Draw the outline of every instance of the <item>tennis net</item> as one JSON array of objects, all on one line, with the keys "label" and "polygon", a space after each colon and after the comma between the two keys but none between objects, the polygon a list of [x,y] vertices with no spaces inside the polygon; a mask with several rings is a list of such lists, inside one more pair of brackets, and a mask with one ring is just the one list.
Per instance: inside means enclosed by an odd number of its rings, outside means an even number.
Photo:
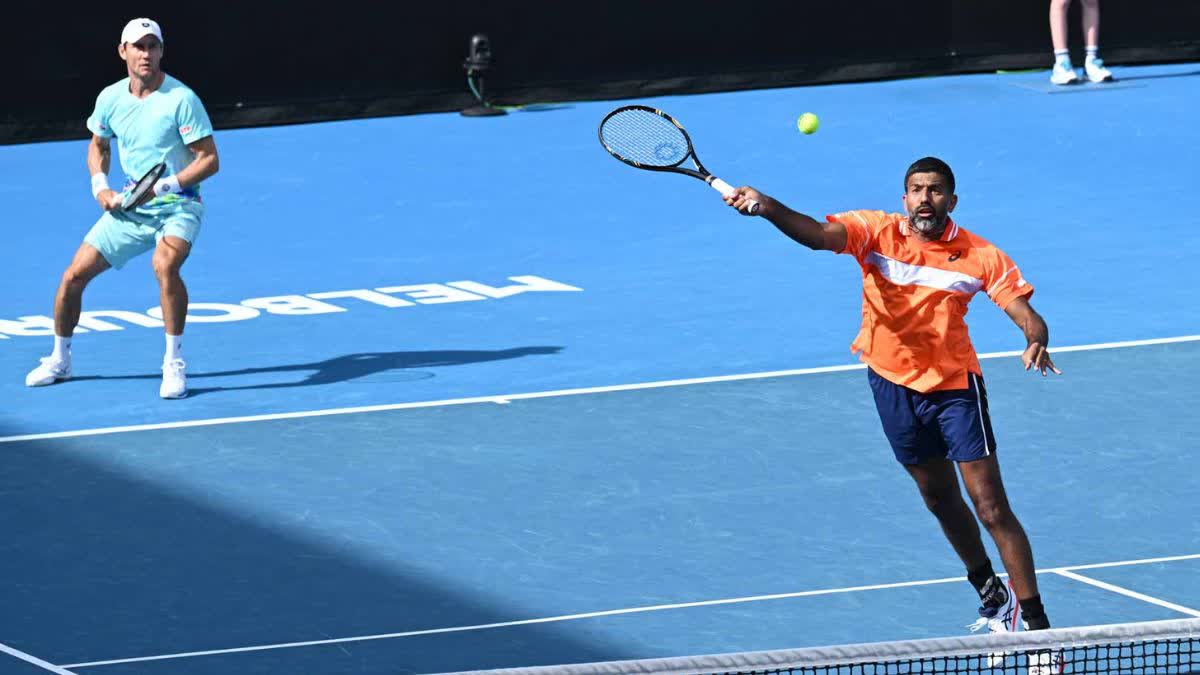
[{"label": "tennis net", "polygon": [[1194,673],[1200,675],[1200,619],[1186,619],[947,638],[703,656],[475,671],[478,675],[772,675],[789,673],[808,675],[890,675],[927,674],[950,675],[1052,675],[1056,673],[1108,675],[1168,675]]}]

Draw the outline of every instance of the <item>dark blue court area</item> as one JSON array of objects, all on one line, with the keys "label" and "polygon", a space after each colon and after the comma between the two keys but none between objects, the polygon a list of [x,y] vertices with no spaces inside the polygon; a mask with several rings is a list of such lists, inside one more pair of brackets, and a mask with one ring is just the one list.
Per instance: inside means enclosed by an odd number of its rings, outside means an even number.
[{"label": "dark blue court area", "polygon": [[[98,278],[87,292],[71,382],[30,390],[22,378],[51,347],[53,290],[98,211],[88,192],[84,140],[0,147],[10,246],[0,284],[0,524],[0,674],[427,673],[963,635],[979,604],[956,557],[885,442],[863,370],[847,350],[860,322],[859,269],[851,258],[807,251],[761,220],[739,217],[698,180],[636,171],[611,159],[595,140],[598,120],[625,100],[543,106],[484,120],[437,114],[216,132],[223,170],[203,187],[208,214],[184,275],[193,303],[183,347],[192,395],[174,402],[157,397],[163,341],[148,255]],[[1055,627],[1200,617],[1196,401],[1200,400],[1200,314],[1190,262],[1200,250],[1196,206],[1200,63],[1117,68],[1118,83],[1049,94],[1044,72],[975,75],[644,99],[684,122],[706,167],[734,185],[750,184],[813,216],[859,208],[899,210],[904,168],[924,154],[943,157],[958,174],[957,222],[1005,249],[1036,289],[1031,302],[1048,320],[1061,378],[1021,371],[1022,333],[980,293],[967,320],[983,364],[1006,487],[1033,545],[1043,600]],[[794,120],[805,110],[821,115],[817,134],[799,135]]]}]

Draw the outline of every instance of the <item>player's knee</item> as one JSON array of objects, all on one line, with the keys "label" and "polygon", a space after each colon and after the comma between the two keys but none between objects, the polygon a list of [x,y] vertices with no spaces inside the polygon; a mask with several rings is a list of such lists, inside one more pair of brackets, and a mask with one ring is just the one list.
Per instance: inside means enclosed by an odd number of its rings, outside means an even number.
[{"label": "player's knee", "polygon": [[925,488],[920,491],[924,502],[929,511],[939,518],[953,510],[961,500],[961,497],[956,490],[952,490],[937,488]]},{"label": "player's knee", "polygon": [[91,279],[84,271],[75,266],[70,266],[64,272],[62,276],[61,283],[62,288],[67,291],[73,293],[81,293]]},{"label": "player's knee", "polygon": [[160,254],[153,257],[152,262],[152,269],[156,277],[162,282],[166,282],[175,280],[179,278],[179,274],[182,264],[182,260],[170,255]]},{"label": "player's knee", "polygon": [[997,528],[1004,528],[1010,525],[1014,518],[1013,514],[1006,504],[998,501],[984,501],[976,505],[976,514],[981,524],[990,531]]}]

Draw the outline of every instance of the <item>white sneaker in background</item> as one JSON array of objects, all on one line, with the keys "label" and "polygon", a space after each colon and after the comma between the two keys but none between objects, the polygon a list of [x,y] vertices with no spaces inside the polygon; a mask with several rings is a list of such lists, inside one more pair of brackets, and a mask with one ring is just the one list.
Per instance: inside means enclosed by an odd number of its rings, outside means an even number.
[{"label": "white sneaker in background", "polygon": [[1075,83],[1080,79],[1077,73],[1072,67],[1056,63],[1052,69],[1052,73],[1050,79],[1051,83],[1057,85],[1065,85]]},{"label": "white sneaker in background", "polygon": [[1102,59],[1097,58],[1085,62],[1085,73],[1089,81],[1095,83],[1099,83],[1111,81],[1113,77],[1112,73],[1104,65]]}]

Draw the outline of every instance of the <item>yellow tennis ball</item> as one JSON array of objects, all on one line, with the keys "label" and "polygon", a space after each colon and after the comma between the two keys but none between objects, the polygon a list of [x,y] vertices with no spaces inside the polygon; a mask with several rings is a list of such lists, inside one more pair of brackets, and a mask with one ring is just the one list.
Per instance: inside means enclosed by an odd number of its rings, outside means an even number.
[{"label": "yellow tennis ball", "polygon": [[797,121],[797,126],[799,130],[805,134],[812,134],[818,129],[819,123],[819,119],[814,113],[806,112],[799,117]]}]

